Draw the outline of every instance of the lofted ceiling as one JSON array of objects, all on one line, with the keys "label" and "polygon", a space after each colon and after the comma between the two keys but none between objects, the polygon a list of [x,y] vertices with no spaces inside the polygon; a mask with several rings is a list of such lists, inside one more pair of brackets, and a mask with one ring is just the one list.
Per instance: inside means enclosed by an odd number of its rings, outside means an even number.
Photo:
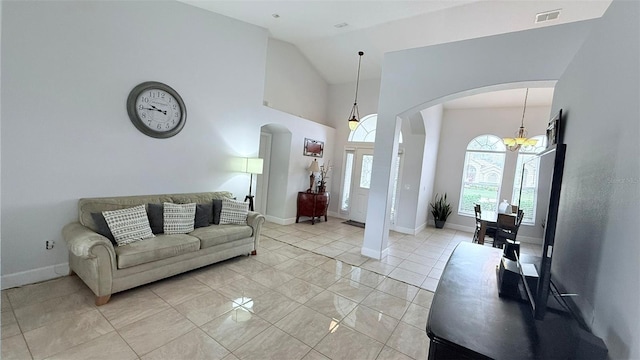
[{"label": "lofted ceiling", "polygon": [[[359,50],[366,52],[362,59],[361,79],[379,79],[381,75],[384,54],[389,52],[549,26],[601,17],[612,0],[467,0],[377,1],[301,1],[297,0],[279,1],[250,1],[178,0],[185,3],[265,28],[269,31],[270,37],[294,44],[330,85],[355,81]],[[491,100],[506,106],[516,106],[523,103],[524,96],[512,89]],[[536,14],[559,9],[561,13],[557,19],[535,24]],[[473,106],[461,101],[451,107]],[[339,23],[347,26],[336,27]],[[513,99],[508,104],[506,99]]]}]

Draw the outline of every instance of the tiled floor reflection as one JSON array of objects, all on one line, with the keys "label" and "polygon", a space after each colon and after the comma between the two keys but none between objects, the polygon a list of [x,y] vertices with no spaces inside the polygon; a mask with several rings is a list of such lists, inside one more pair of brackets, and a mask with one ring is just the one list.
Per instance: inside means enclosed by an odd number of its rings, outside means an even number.
[{"label": "tiled floor reflection", "polygon": [[[109,303],[95,308],[91,291],[75,276],[61,278],[42,283],[2,291],[2,359],[255,359],[426,359],[429,347],[425,328],[434,291],[450,254],[458,243],[471,240],[472,234],[450,230],[427,229],[416,235],[408,235],[392,232],[389,237],[389,256],[378,261],[360,255],[364,231],[331,217],[328,221],[312,225],[308,222],[285,226],[266,222],[257,256],[237,258],[113,295]],[[523,253],[534,253],[537,247],[523,244]]]}]

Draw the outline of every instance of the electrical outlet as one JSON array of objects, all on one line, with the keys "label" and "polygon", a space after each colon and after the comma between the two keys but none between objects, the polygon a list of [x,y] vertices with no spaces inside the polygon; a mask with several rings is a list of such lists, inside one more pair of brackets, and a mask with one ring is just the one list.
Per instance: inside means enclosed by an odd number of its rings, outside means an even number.
[{"label": "electrical outlet", "polygon": [[50,240],[48,240],[45,242],[45,246],[47,250],[49,250],[53,249],[53,248],[55,244],[55,242]]}]

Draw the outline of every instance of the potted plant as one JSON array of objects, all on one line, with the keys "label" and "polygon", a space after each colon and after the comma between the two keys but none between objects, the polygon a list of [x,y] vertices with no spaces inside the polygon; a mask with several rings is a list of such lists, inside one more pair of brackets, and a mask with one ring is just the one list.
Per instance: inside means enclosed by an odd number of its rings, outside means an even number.
[{"label": "potted plant", "polygon": [[451,206],[447,200],[447,195],[445,192],[443,196],[436,194],[435,198],[435,202],[430,204],[431,208],[431,213],[434,217],[435,223],[436,228],[443,228],[446,220],[451,213]]}]

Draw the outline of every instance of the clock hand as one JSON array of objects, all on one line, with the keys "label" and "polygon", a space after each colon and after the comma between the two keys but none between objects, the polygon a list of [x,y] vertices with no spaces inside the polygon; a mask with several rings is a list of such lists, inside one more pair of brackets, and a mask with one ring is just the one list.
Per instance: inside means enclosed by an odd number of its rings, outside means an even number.
[{"label": "clock hand", "polygon": [[[150,105],[153,109],[154,111],[155,110],[159,112],[162,112],[165,116],[167,112],[159,109],[152,105]],[[148,110],[152,110],[152,109],[148,109]]]}]

